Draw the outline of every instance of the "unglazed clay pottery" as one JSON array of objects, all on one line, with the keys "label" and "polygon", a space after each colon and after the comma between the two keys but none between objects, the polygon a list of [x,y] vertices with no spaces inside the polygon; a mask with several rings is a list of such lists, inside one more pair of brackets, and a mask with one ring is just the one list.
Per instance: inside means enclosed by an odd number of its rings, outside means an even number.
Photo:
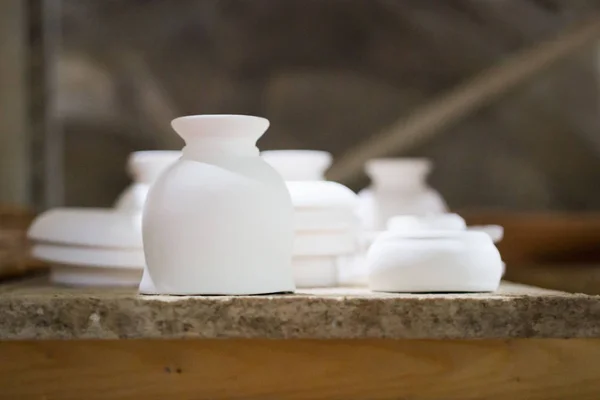
[{"label": "unglazed clay pottery", "polygon": [[83,247],[42,244],[35,244],[31,250],[33,258],[52,263],[85,267],[125,268],[141,270],[145,266],[144,253],[141,249],[116,249]]},{"label": "unglazed clay pottery", "polygon": [[307,288],[314,287],[327,287],[336,286],[337,282],[337,272],[336,257],[328,256],[322,257],[294,257],[292,264],[293,266],[295,283],[297,287]]},{"label": "unglazed clay pottery", "polygon": [[285,181],[321,181],[325,180],[324,173],[330,166],[332,162],[332,157],[330,153],[324,151],[308,150],[272,150],[261,152],[261,157],[275,169],[283,177]]},{"label": "unglazed clay pottery", "polygon": [[304,233],[297,233],[294,240],[293,253],[294,256],[331,256],[352,254],[356,252],[358,244],[355,233],[351,231],[345,232],[326,232]]},{"label": "unglazed clay pottery", "polygon": [[410,232],[426,230],[443,230],[462,231],[466,229],[467,227],[465,220],[457,214],[449,213],[445,213],[441,214],[432,214],[420,216],[412,215],[403,215],[390,218],[387,223],[388,230],[396,232]]},{"label": "unglazed clay pottery", "polygon": [[371,186],[359,192],[360,202],[358,212],[366,230],[376,231],[385,229],[386,223],[391,217],[399,215],[418,215],[437,214],[446,212],[447,207],[441,196],[434,190],[427,185],[426,177],[431,168],[431,162],[426,159],[378,159],[370,160],[366,165],[366,171],[372,181]]},{"label": "unglazed clay pottery", "polygon": [[288,181],[287,186],[290,193],[295,210],[306,209],[322,209],[327,208],[344,209],[354,211],[357,205],[358,198],[354,192],[345,186],[335,182],[327,181]]},{"label": "unglazed clay pottery", "polygon": [[112,268],[83,268],[78,266],[55,264],[51,264],[50,277],[50,281],[55,284],[71,286],[116,287],[136,287],[140,281],[142,269]]},{"label": "unglazed clay pottery", "polygon": [[477,226],[469,226],[468,230],[479,231],[484,232],[490,236],[494,243],[499,243],[503,239],[504,233],[504,227],[497,225],[485,225]]},{"label": "unglazed clay pottery", "polygon": [[34,241],[72,245],[95,247],[142,249],[141,222],[141,217],[137,215],[117,212],[111,209],[77,208],[58,208],[44,212],[35,219],[28,230],[28,238]]},{"label": "unglazed clay pottery", "polygon": [[324,172],[331,165],[332,159],[331,154],[323,151],[301,150],[264,151],[261,155],[285,180],[292,199],[295,213],[295,235],[293,258],[294,271],[296,284],[301,287],[312,287],[334,286],[337,282],[337,261],[340,257],[353,256],[358,247],[358,232],[360,225],[355,213],[358,197],[350,189],[338,183],[325,180]]},{"label": "unglazed clay pottery", "polygon": [[155,286],[149,273],[147,267],[144,267],[141,280],[138,287],[139,293],[144,294],[157,294],[157,292]]},{"label": "unglazed clay pottery", "polygon": [[143,237],[148,271],[157,293],[186,295],[201,294],[219,294],[242,295],[294,291],[294,285],[291,261],[293,238],[293,210],[289,194],[282,179],[259,155],[256,142],[269,126],[268,120],[258,117],[235,115],[202,115],[177,118],[172,121],[173,128],[185,141],[182,157],[160,176],[150,189],[143,212]]},{"label": "unglazed clay pottery", "polygon": [[496,290],[499,285],[503,268],[499,252],[488,235],[482,232],[466,231],[424,231],[411,234],[392,232],[387,232],[379,236],[367,252],[367,262],[369,270],[369,287],[375,291],[398,292],[484,292]]},{"label": "unglazed clay pottery", "polygon": [[347,231],[351,230],[356,231],[359,227],[359,223],[354,213],[347,209],[325,208],[308,208],[304,209],[299,209],[295,211],[295,230],[298,232],[324,232]]},{"label": "unglazed clay pottery", "polygon": [[130,154],[126,168],[134,181],[117,199],[114,206],[117,210],[129,212],[142,212],[150,185],[157,179],[160,174],[176,161],[181,155],[181,151],[139,151]]}]

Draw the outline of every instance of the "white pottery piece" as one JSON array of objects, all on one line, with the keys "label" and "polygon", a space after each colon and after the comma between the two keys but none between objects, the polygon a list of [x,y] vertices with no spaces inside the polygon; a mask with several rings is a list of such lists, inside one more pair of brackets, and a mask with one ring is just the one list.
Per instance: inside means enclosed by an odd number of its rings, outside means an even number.
[{"label": "white pottery piece", "polygon": [[33,258],[52,263],[67,265],[73,265],[81,267],[90,267],[142,269],[145,265],[144,252],[140,249],[118,249],[98,248],[41,244],[37,244],[32,247],[31,253]]},{"label": "white pottery piece", "polygon": [[261,157],[268,163],[282,176],[285,181],[325,181],[324,173],[330,166],[332,162],[332,157],[330,153],[324,151],[308,150],[272,150],[261,152]]},{"label": "white pottery piece", "polygon": [[360,252],[352,255],[337,257],[338,273],[338,283],[340,286],[363,287],[368,286],[368,271],[366,263],[366,258],[364,252]]},{"label": "white pottery piece", "polygon": [[295,232],[327,232],[344,231],[351,230],[356,231],[359,227],[359,223],[355,215],[351,210],[345,209],[326,208],[322,209],[312,208],[296,210],[294,215],[295,225]]},{"label": "white pottery piece", "polygon": [[478,231],[484,232],[490,236],[494,243],[499,243],[503,239],[504,233],[504,227],[497,225],[490,225],[474,226],[476,225],[468,227],[469,230]]},{"label": "white pottery piece", "polygon": [[117,199],[114,206],[118,211],[133,212],[139,212],[141,213],[151,184],[157,179],[160,174],[176,161],[181,155],[181,151],[139,151],[130,154],[127,164],[127,170],[134,181]]},{"label": "white pottery piece", "polygon": [[371,186],[359,192],[360,202],[358,212],[364,226],[368,230],[382,230],[386,228],[386,223],[391,217],[399,215],[422,215],[444,213],[448,209],[440,194],[427,185],[426,178],[431,168],[431,162],[426,159],[410,159],[398,158],[396,159],[378,159],[370,160],[366,165],[366,171],[372,181]]},{"label": "white pottery piece", "polygon": [[387,232],[379,236],[370,248],[367,257],[369,272],[369,287],[374,291],[397,292],[485,292],[498,290],[503,268],[499,252],[488,235],[482,232],[460,231],[425,231],[411,235],[394,232]]},{"label": "white pottery piece", "polygon": [[387,223],[388,230],[396,232],[410,232],[426,230],[440,230],[463,231],[467,228],[465,220],[457,214],[449,213],[444,213],[442,214],[432,214],[420,216],[414,215],[403,215],[390,218]]},{"label": "white pottery piece", "polygon": [[158,293],[186,295],[201,294],[218,294],[241,295],[294,291],[294,286],[291,259],[293,240],[293,210],[289,194],[282,179],[260,156],[255,143],[268,127],[269,123],[265,118],[237,115],[203,115],[178,118],[172,121],[173,128],[186,142],[181,158],[159,177],[150,189],[143,212],[143,235],[148,271]]},{"label": "white pottery piece", "polygon": [[296,210],[322,208],[332,208],[352,210],[356,208],[358,199],[356,194],[347,187],[336,182],[328,181],[290,181],[286,183],[292,199],[293,205]]},{"label": "white pottery piece", "polygon": [[351,231],[345,232],[339,232],[297,233],[294,239],[293,256],[331,256],[353,254],[357,249],[357,242],[355,233]]},{"label": "white pottery piece", "polygon": [[294,280],[297,287],[307,288],[314,287],[329,287],[336,286],[337,282],[337,272],[336,257],[294,257],[292,264],[294,272]]},{"label": "white pottery piece", "polygon": [[35,219],[28,230],[28,238],[34,241],[72,245],[96,247],[139,249],[143,247],[141,232],[141,217],[137,215],[116,212],[111,209],[77,208],[58,208],[44,212]]},{"label": "white pottery piece", "polygon": [[142,273],[142,269],[114,268],[83,268],[71,265],[51,264],[50,277],[50,281],[55,284],[70,286],[89,287],[136,287],[140,281]]},{"label": "white pottery piece", "polygon": [[142,277],[140,282],[139,283],[138,289],[140,294],[158,294],[156,290],[155,286],[149,273],[147,267],[144,267]]}]

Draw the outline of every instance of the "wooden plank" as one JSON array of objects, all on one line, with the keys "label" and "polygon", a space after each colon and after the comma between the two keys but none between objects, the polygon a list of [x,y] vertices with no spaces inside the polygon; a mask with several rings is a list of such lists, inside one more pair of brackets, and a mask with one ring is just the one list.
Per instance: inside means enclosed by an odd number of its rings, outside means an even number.
[{"label": "wooden plank", "polygon": [[437,399],[542,400],[555,399],[597,399],[600,392],[600,339],[517,339],[489,341],[366,340],[328,341],[296,340],[67,341],[0,342],[0,399],[158,399],[332,399]]},{"label": "wooden plank", "polygon": [[520,212],[484,211],[476,212],[472,211],[460,212],[469,225],[499,224],[504,227],[504,238],[498,246],[504,260],[508,265],[509,269],[516,264],[553,264],[600,263],[600,213],[596,212],[569,213],[549,212],[525,213]]}]

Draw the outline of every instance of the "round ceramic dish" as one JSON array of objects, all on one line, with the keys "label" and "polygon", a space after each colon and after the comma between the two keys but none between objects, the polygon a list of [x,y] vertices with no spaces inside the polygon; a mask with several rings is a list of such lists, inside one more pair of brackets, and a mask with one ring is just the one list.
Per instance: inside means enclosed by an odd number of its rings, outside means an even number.
[{"label": "round ceramic dish", "polygon": [[301,209],[294,212],[295,232],[306,232],[315,231],[319,232],[328,231],[333,231],[356,230],[358,227],[358,221],[354,214],[349,210],[345,209],[337,209],[330,208],[326,209]]},{"label": "round ceramic dish", "polygon": [[341,232],[339,233],[324,233],[304,234],[300,233],[296,234],[294,239],[293,256],[330,256],[351,254],[355,252],[357,248],[357,241],[354,232]]},{"label": "round ceramic dish", "polygon": [[337,285],[337,269],[335,257],[293,257],[292,264],[294,275],[294,280],[297,287],[307,288],[314,287],[332,287]]},{"label": "round ceramic dish", "polygon": [[99,287],[137,287],[142,276],[142,270],[138,269],[118,268],[83,268],[71,265],[51,264],[50,281],[55,284],[70,286]]},{"label": "round ceramic dish", "polygon": [[108,209],[80,208],[57,208],[43,213],[35,219],[29,229],[28,234],[29,239],[40,242],[57,243],[82,246],[127,249],[143,249],[141,230],[141,216],[118,212]]},{"label": "round ceramic dish", "polygon": [[496,290],[499,285],[503,268],[499,252],[488,235],[482,232],[422,231],[410,236],[393,232],[387,232],[378,237],[369,250],[366,258],[369,271],[369,286],[373,291],[405,292],[484,292]]},{"label": "round ceramic dish", "polygon": [[351,190],[345,186],[335,182],[327,181],[291,181],[286,183],[291,196],[293,205],[297,212],[301,209],[328,208],[333,208],[353,210],[357,207],[357,195]]},{"label": "round ceramic dish", "polygon": [[70,246],[65,246],[42,244],[38,244],[33,246],[31,253],[34,258],[53,264],[72,265],[82,268],[91,268],[95,267],[106,268],[137,269],[141,269],[145,266],[144,253],[142,250],[101,249]]}]

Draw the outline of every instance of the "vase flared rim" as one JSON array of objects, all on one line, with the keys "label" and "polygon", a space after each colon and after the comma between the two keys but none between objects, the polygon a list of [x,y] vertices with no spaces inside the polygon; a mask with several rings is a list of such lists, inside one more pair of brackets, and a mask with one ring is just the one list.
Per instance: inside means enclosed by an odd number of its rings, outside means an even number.
[{"label": "vase flared rim", "polygon": [[185,139],[191,133],[195,133],[202,132],[211,136],[212,132],[220,134],[226,133],[226,136],[237,137],[245,137],[249,136],[258,139],[268,128],[270,124],[269,120],[263,117],[237,114],[202,114],[200,115],[191,115],[179,117],[171,121],[171,125],[176,132]]}]

